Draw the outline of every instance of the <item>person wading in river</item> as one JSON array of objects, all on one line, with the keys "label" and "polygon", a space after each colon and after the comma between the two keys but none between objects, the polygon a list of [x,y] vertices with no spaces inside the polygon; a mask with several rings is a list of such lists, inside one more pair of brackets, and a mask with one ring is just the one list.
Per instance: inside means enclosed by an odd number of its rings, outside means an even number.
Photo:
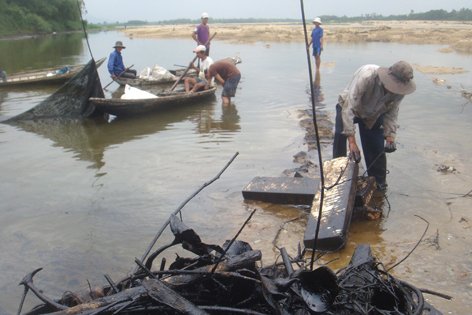
[{"label": "person wading in river", "polygon": [[321,60],[321,53],[323,50],[323,45],[324,41],[323,36],[323,29],[319,26],[322,24],[320,18],[319,19],[318,17],[313,20],[313,24],[315,24],[315,27],[312,32],[310,42],[307,47],[309,49],[310,45],[313,44],[313,55],[315,58],[316,69],[318,70],[320,68]]},{"label": "person wading in river", "polygon": [[346,138],[349,142],[350,153],[358,163],[360,159],[360,152],[355,139],[355,122],[359,125],[360,136],[367,169],[369,176],[375,176],[378,189],[385,190],[387,186],[386,178],[387,162],[385,153],[394,152],[396,148],[395,139],[399,106],[405,95],[412,93],[416,90],[416,85],[413,80],[413,69],[410,64],[404,61],[399,61],[389,68],[375,65],[365,65],[356,71],[350,83],[340,95],[336,107],[336,116],[335,133],[333,147],[333,158],[346,156]]},{"label": "person wading in river", "polygon": [[225,61],[218,61],[211,65],[206,74],[207,83],[205,87],[205,90],[210,88],[210,83],[213,77],[219,82],[223,85],[223,90],[222,95],[223,105],[230,104],[231,98],[235,96],[236,90],[241,77],[240,71],[238,70],[236,66],[229,62]]},{"label": "person wading in river", "polygon": [[[117,41],[114,47],[116,49],[110,54],[109,59],[108,66],[108,70],[113,80],[119,76],[122,78],[129,78],[133,79],[136,78],[137,72],[136,70],[130,70],[129,68],[125,68],[122,57],[121,53],[122,49],[126,48],[121,41]],[[126,71],[123,73],[121,72]]]}]

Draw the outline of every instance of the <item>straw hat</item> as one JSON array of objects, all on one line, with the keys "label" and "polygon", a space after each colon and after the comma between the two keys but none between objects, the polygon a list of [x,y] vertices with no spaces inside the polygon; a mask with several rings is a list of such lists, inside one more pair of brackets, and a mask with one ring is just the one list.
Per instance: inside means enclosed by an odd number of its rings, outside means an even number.
[{"label": "straw hat", "polygon": [[378,72],[379,77],[385,88],[392,92],[396,94],[405,95],[412,93],[416,90],[416,85],[413,79],[413,70],[412,66],[408,63],[404,61],[400,61],[389,67],[379,67]]},{"label": "straw hat", "polygon": [[114,44],[116,45],[112,47],[114,48],[121,48],[125,49],[126,48],[121,41],[118,41]]}]

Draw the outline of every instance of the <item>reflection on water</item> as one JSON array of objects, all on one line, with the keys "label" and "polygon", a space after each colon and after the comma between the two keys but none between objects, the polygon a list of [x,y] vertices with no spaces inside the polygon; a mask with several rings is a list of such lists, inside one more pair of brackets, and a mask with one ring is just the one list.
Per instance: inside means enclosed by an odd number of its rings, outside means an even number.
[{"label": "reflection on water", "polygon": [[321,82],[321,75],[319,70],[320,69],[316,70],[315,79],[313,84],[314,88],[314,92],[315,108],[323,108],[326,106],[323,102],[324,100],[324,96],[322,91]]},{"label": "reflection on water", "polygon": [[35,133],[54,142],[54,146],[58,146],[76,153],[74,157],[80,160],[92,162],[90,168],[100,169],[105,165],[104,153],[108,147],[148,136],[164,130],[170,125],[187,120],[192,121],[197,126],[198,132],[203,134],[217,131],[221,132],[228,131],[232,132],[240,129],[238,123],[240,118],[237,114],[236,105],[230,105],[224,110],[220,120],[213,119],[216,100],[211,100],[198,103],[172,111],[128,118],[113,117],[109,122],[99,118],[78,120],[68,119],[49,119],[20,121],[17,125],[21,130]]},{"label": "reflection on water", "polygon": [[194,116],[194,120],[198,123],[198,132],[204,134],[216,131],[217,132],[221,132],[228,131],[233,132],[237,131],[241,128],[239,124],[240,118],[238,111],[235,104],[231,104],[227,105],[222,105],[222,111],[221,118],[218,120],[213,118],[215,115],[214,111],[210,112],[211,111],[202,112],[201,115]]},{"label": "reflection on water", "polygon": [[2,69],[8,73],[12,73],[53,67],[57,65],[70,65],[77,64],[79,59],[75,57],[81,54],[84,48],[83,43],[83,33],[74,33],[57,36],[44,36],[15,40],[0,40],[0,58],[2,65]]}]

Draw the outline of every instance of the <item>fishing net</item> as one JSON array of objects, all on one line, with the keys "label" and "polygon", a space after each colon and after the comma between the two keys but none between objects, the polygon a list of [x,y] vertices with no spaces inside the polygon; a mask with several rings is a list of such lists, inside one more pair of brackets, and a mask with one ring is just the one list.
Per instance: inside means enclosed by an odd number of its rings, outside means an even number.
[{"label": "fishing net", "polygon": [[8,123],[26,120],[31,120],[45,118],[65,117],[66,118],[80,118],[89,117],[101,114],[89,100],[90,97],[98,97],[105,98],[97,70],[95,60],[92,58],[83,69],[54,93],[35,107],[4,122]]}]

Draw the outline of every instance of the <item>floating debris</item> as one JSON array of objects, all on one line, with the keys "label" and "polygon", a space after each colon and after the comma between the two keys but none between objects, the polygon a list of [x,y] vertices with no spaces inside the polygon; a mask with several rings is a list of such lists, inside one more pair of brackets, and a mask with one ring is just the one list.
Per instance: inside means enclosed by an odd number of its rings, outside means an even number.
[{"label": "floating debris", "polygon": [[452,173],[457,171],[455,167],[453,166],[449,166],[442,164],[441,164],[437,167],[437,171],[439,172],[443,172]]}]

